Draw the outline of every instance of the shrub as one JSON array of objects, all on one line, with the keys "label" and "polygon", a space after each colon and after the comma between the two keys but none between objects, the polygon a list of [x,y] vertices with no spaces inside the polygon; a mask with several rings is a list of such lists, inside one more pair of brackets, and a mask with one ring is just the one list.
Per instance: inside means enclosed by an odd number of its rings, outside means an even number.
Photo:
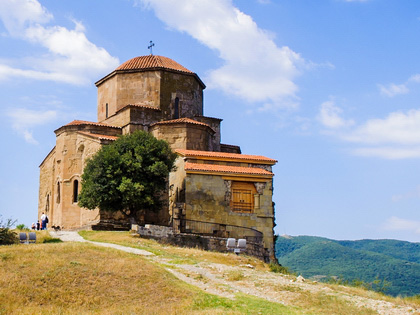
[{"label": "shrub", "polygon": [[5,223],[0,215],[0,245],[9,245],[17,243],[19,241],[16,233],[9,229],[16,223],[16,219],[14,222],[12,219],[7,219]]},{"label": "shrub", "polygon": [[283,266],[280,264],[274,263],[270,263],[269,265],[270,271],[274,272],[275,273],[279,273],[288,275],[291,274],[291,273],[288,268]]},{"label": "shrub", "polygon": [[16,226],[16,229],[21,230],[29,230],[29,228],[24,225],[26,224],[20,224]]}]

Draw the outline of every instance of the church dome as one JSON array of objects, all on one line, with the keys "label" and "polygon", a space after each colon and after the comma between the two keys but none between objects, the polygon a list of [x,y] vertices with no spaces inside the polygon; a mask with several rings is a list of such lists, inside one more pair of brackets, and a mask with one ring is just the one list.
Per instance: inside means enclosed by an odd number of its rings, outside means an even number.
[{"label": "church dome", "polygon": [[162,69],[179,71],[192,74],[193,72],[189,70],[173,60],[169,58],[163,56],[151,55],[143,56],[133,58],[125,62],[115,69],[115,71],[122,71],[143,70]]},{"label": "church dome", "polygon": [[115,70],[96,82],[94,84],[98,87],[103,83],[114,76],[118,74],[123,74],[128,73],[149,71],[164,70],[171,72],[176,72],[187,75],[195,77],[203,89],[205,88],[205,85],[198,76],[197,74],[191,71],[175,61],[167,57],[155,55],[147,55],[133,58],[125,62],[115,69]]}]

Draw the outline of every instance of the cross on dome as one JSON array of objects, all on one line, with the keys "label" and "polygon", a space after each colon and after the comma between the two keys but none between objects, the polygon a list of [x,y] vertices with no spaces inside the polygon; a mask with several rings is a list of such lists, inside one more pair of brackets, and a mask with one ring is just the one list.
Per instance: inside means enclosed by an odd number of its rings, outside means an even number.
[{"label": "cross on dome", "polygon": [[150,55],[153,55],[152,49],[153,45],[154,47],[155,45],[152,40],[149,42],[148,50],[149,48],[150,50]]}]

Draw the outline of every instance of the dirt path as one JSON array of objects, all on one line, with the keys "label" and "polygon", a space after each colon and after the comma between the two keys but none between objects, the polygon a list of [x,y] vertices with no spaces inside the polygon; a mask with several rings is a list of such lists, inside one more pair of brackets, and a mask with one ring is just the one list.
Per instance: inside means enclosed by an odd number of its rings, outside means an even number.
[{"label": "dirt path", "polygon": [[[297,301],[309,295],[314,295],[321,294],[341,299],[360,308],[367,308],[373,310],[382,315],[391,315],[420,314],[420,308],[414,308],[408,305],[398,305],[381,299],[364,297],[347,292],[345,287],[340,291],[334,290],[324,285],[309,281],[297,281],[296,277],[256,270],[249,265],[239,266],[230,266],[206,262],[194,265],[180,264],[173,265],[173,268],[166,268],[171,272],[182,280],[198,287],[210,293],[229,298],[233,298],[235,294],[239,292],[268,300],[290,306],[296,306]],[[158,257],[149,258],[168,266],[169,262]]]},{"label": "dirt path", "polygon": [[95,245],[113,248],[140,255],[146,256],[149,260],[160,264],[179,279],[202,289],[209,293],[232,299],[235,298],[235,294],[239,292],[286,305],[293,306],[301,299],[310,296],[321,294],[341,299],[360,308],[366,308],[371,309],[382,315],[402,315],[407,314],[420,315],[420,309],[407,305],[397,305],[382,299],[366,297],[351,293],[344,287],[340,290],[334,290],[324,285],[308,281],[297,281],[296,277],[256,270],[251,265],[235,266],[205,262],[194,264],[173,264],[169,260],[153,254],[147,251],[113,244],[88,241],[82,238],[76,231],[61,231],[59,232],[50,232],[51,236],[59,238],[64,241],[88,242]]},{"label": "dirt path", "polygon": [[106,243],[90,241],[86,240],[77,233],[79,232],[73,231],[59,231],[55,232],[51,231],[49,233],[52,237],[59,238],[63,241],[86,242],[99,246],[112,248],[131,253],[144,256],[150,256],[154,255],[154,254],[145,250],[128,247],[123,246],[109,243]]}]

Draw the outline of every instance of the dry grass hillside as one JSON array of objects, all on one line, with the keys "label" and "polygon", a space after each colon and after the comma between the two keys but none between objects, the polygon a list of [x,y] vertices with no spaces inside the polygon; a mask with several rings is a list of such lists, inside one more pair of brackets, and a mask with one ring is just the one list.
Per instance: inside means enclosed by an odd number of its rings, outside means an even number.
[{"label": "dry grass hillside", "polygon": [[251,257],[201,251],[197,249],[188,249],[162,245],[152,240],[141,239],[126,232],[100,232],[84,231],[79,233],[88,240],[118,244],[150,251],[153,256],[141,256],[89,243],[68,242],[62,243],[41,243],[45,239],[50,238],[45,231],[38,233],[38,244],[0,246],[0,314],[277,314],[420,314],[420,302],[415,299],[392,298],[362,289],[308,282],[298,282],[294,276],[270,272],[269,266]]}]

